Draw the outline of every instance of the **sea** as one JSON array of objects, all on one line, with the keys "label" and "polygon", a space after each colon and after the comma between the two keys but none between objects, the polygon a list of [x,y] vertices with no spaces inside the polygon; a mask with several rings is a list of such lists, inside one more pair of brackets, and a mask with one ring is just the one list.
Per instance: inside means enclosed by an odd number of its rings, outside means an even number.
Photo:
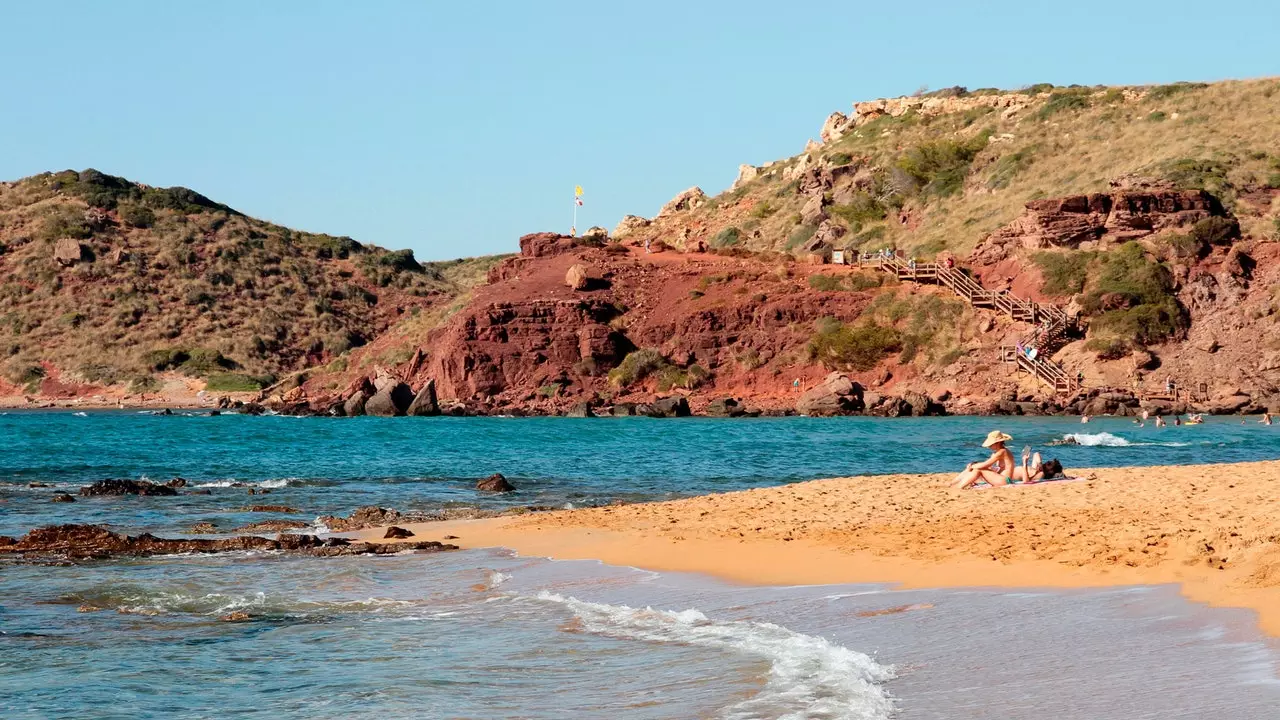
[{"label": "sea", "polygon": [[[36,564],[0,559],[0,718],[599,718],[978,719],[1280,718],[1280,643],[1259,633],[1253,612],[1191,604],[1171,585],[1072,590],[974,588],[909,590],[874,584],[752,588],[701,576],[523,556],[498,548],[421,555],[315,558],[272,553],[239,553]],[[948,471],[985,456],[979,444],[991,428],[1010,433],[1015,454],[1026,444],[1061,461],[1070,473],[1087,467],[1245,461],[1280,458],[1280,427],[1213,417],[1203,425],[1157,428],[1104,417],[1085,425],[1068,418],[828,418],[690,419],[602,418],[306,418],[177,412],[169,417],[129,411],[11,411],[0,416],[0,536],[55,523],[100,523],[123,532],[189,537],[195,523],[211,523],[220,532],[265,519],[292,519],[324,531],[319,518],[369,504],[419,512],[532,505],[570,507],[664,499],[839,476]],[[174,479],[207,496],[78,498],[76,503],[50,503],[51,496],[105,478]],[[519,488],[508,496],[477,493],[475,480],[499,472]],[[249,512],[254,504],[282,505],[293,512]],[[250,615],[243,623],[218,620],[231,611]]]}]

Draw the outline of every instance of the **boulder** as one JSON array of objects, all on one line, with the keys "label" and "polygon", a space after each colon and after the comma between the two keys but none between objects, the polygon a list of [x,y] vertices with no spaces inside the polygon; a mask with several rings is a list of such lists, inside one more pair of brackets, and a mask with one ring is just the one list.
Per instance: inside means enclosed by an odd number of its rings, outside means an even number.
[{"label": "boulder", "polygon": [[645,414],[650,417],[658,418],[687,417],[691,414],[687,398],[683,396],[671,396],[660,398],[647,405]]},{"label": "boulder", "polygon": [[412,531],[396,526],[390,526],[387,530],[383,537],[386,539],[403,539],[411,537],[415,535]]},{"label": "boulder", "polygon": [[87,497],[98,496],[119,496],[128,495],[151,496],[173,496],[178,495],[176,489],[143,480],[119,479],[105,479],[80,489],[80,494]]},{"label": "boulder", "polygon": [[656,218],[662,218],[676,213],[695,209],[705,203],[708,199],[706,195],[700,188],[695,186],[680,193],[662,207]]},{"label": "boulder", "polygon": [[1237,393],[1216,398],[1209,403],[1207,407],[1208,411],[1213,414],[1229,414],[1237,412],[1251,404],[1252,401],[1249,395],[1242,393]]},{"label": "boulder", "polygon": [[347,399],[343,405],[343,415],[347,417],[355,417],[364,415],[367,397],[364,393],[358,392]]},{"label": "boulder", "polygon": [[946,410],[941,403],[935,401],[927,395],[919,392],[908,392],[903,395],[903,399],[909,407],[909,414],[914,417],[944,415]]},{"label": "boulder", "polygon": [[737,399],[733,398],[723,398],[714,400],[706,407],[705,415],[713,417],[739,417],[749,414]]},{"label": "boulder", "polygon": [[395,382],[376,393],[366,401],[364,409],[365,414],[372,416],[390,417],[403,415],[416,398],[408,385],[402,382]]},{"label": "boulder", "polygon": [[590,283],[586,268],[579,263],[571,266],[566,274],[565,281],[566,285],[572,289],[578,291],[584,290],[588,288]]},{"label": "boulder", "polygon": [[75,497],[65,492],[58,492],[53,495],[50,502],[61,503],[76,502]]},{"label": "boulder", "polygon": [[888,397],[883,399],[874,414],[885,417],[902,417],[912,415],[913,411],[912,405],[906,400],[900,397]]},{"label": "boulder", "polygon": [[85,255],[84,248],[79,242],[72,238],[64,238],[57,241],[54,248],[54,260],[64,267],[73,265],[81,261]]},{"label": "boulder", "polygon": [[737,177],[731,185],[730,190],[733,190],[757,178],[760,174],[761,168],[747,164],[740,164]]},{"label": "boulder", "polygon": [[175,477],[165,483],[166,487],[177,489],[186,487],[189,483],[186,479],[179,477]]},{"label": "boulder", "polygon": [[322,516],[317,519],[317,523],[326,527],[333,532],[345,532],[393,524],[400,521],[410,519],[397,510],[375,506],[364,506],[358,508],[349,516],[345,518],[336,516]]},{"label": "boulder", "polygon": [[548,232],[530,234],[520,237],[519,242],[522,257],[543,257],[559,255],[573,250],[577,245],[577,241],[574,237]]},{"label": "boulder", "polygon": [[840,139],[847,131],[850,124],[850,118],[840,112],[836,111],[829,115],[822,127],[820,131],[820,137],[824,143],[829,143]]},{"label": "boulder", "polygon": [[801,209],[800,214],[802,223],[808,225],[818,225],[823,221],[827,219],[827,215],[824,209],[825,205],[824,197],[820,194],[817,194],[807,200]]},{"label": "boulder", "polygon": [[615,417],[629,417],[637,415],[637,404],[624,402],[614,404],[611,409],[610,414]]},{"label": "boulder", "polygon": [[510,483],[501,473],[496,473],[486,478],[478,481],[475,488],[480,491],[502,493],[511,492],[516,490],[515,486]]},{"label": "boulder", "polygon": [[411,416],[433,416],[441,414],[436,392],[435,379],[430,379],[417,394],[407,408],[405,414]]},{"label": "boulder", "polygon": [[860,411],[864,408],[863,395],[863,388],[841,373],[832,371],[821,383],[802,394],[798,400],[796,408],[800,414],[814,416],[851,414]]},{"label": "boulder", "polygon": [[599,226],[592,226],[585,231],[581,237],[585,240],[602,243],[609,241],[609,234],[606,228]]}]

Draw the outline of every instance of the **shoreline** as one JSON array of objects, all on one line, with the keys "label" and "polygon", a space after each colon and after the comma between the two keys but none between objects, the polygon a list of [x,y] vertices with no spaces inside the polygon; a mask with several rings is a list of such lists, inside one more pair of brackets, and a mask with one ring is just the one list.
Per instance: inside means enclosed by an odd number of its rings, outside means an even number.
[{"label": "shoreline", "polygon": [[[1091,469],[1096,479],[966,491],[947,489],[951,475],[885,475],[819,480],[661,502],[549,512],[517,517],[402,524],[419,540],[446,541],[466,549],[504,547],[523,555],[602,562],[657,571],[699,573],[746,585],[888,583],[905,589],[961,587],[1058,588],[1177,584],[1187,599],[1214,606],[1255,610],[1261,631],[1280,638],[1280,460],[1231,464]],[[382,527],[341,534],[372,542],[385,542]]]}]

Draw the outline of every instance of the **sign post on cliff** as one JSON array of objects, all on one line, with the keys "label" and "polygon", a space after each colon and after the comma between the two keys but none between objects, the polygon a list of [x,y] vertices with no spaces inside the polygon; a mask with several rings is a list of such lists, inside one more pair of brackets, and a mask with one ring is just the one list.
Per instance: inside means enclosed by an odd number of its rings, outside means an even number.
[{"label": "sign post on cliff", "polygon": [[571,235],[576,237],[576,219],[578,207],[583,205],[583,188],[579,185],[575,185],[575,193],[573,211],[573,221],[571,227]]}]

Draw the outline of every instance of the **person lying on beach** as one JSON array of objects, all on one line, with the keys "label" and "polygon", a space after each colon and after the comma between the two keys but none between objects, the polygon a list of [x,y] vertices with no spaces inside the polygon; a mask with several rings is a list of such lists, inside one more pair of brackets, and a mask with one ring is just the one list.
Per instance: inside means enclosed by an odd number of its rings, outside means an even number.
[{"label": "person lying on beach", "polygon": [[1040,481],[1054,478],[1062,474],[1062,465],[1056,458],[1044,462],[1038,452],[1032,453],[1032,449],[1028,446],[1023,449],[1021,466],[1014,468],[1012,480],[1026,484],[1032,484]]},{"label": "person lying on beach", "polygon": [[1004,444],[1013,438],[999,430],[992,430],[981,445],[991,450],[992,454],[987,460],[979,463],[969,463],[964,471],[957,475],[953,484],[956,489],[965,489],[984,481],[993,486],[1011,484],[1013,481],[1014,463],[1013,455]]}]

